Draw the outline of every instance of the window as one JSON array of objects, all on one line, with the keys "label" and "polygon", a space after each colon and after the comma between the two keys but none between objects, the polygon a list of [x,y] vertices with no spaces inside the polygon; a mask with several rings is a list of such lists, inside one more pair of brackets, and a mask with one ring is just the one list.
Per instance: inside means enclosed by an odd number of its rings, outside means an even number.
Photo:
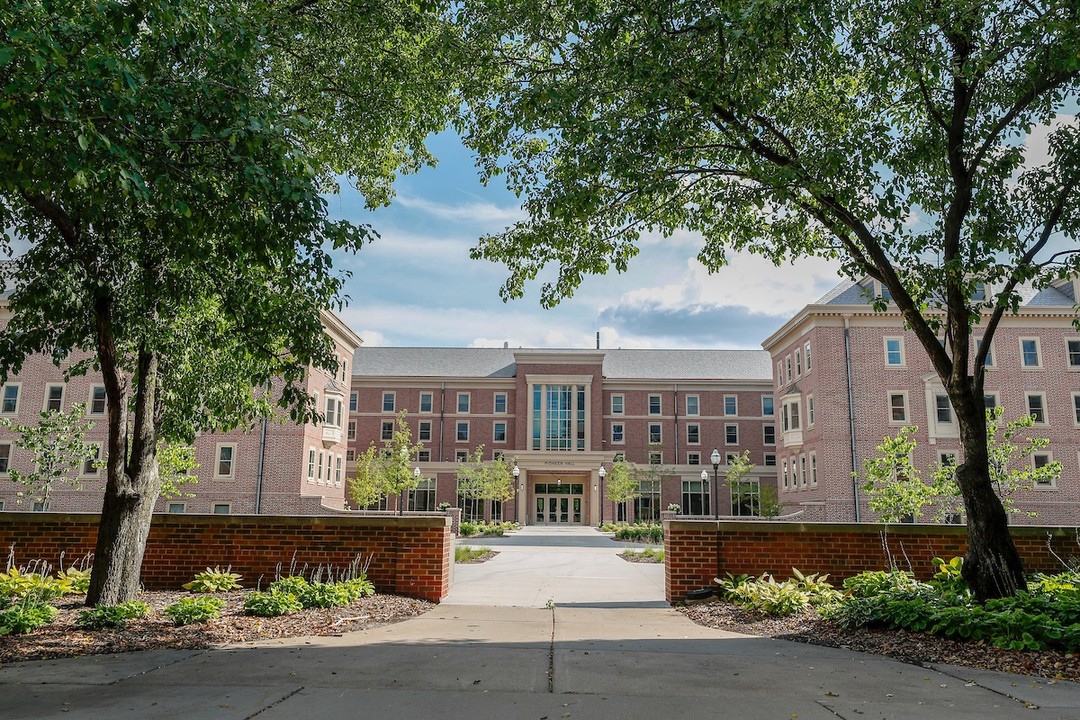
[{"label": "window", "polygon": [[41,501],[33,501],[32,512],[45,512],[47,508],[45,503]]},{"label": "window", "polygon": [[430,462],[431,458],[430,450],[420,450],[417,454],[417,462]]},{"label": "window", "polygon": [[461,490],[459,480],[458,495],[457,493],[458,505],[462,510],[462,520],[472,521],[483,520],[484,516],[484,502],[480,499],[467,497]]},{"label": "window", "polygon": [[700,401],[698,395],[687,395],[685,400],[686,404],[686,416],[698,416],[700,413]]},{"label": "window", "polygon": [[799,455],[799,468],[800,472],[799,475],[800,487],[804,489],[807,485],[807,475],[806,454]]},{"label": "window", "polygon": [[228,478],[233,476],[235,461],[235,444],[218,444],[217,451],[216,472],[215,476],[219,478]]},{"label": "window", "polygon": [[554,451],[585,451],[588,447],[587,420],[589,413],[587,384],[535,384],[530,386],[532,398],[529,422],[530,445],[528,449]]},{"label": "window", "polygon": [[727,424],[725,427],[725,444],[732,445],[738,445],[738,426],[734,424]]},{"label": "window", "polygon": [[494,413],[501,414],[505,414],[507,411],[507,393],[495,393],[493,405]]},{"label": "window", "polygon": [[307,481],[310,483],[314,483],[315,473],[316,452],[314,448],[310,448],[309,450],[307,476]]},{"label": "window", "polygon": [[335,471],[334,482],[335,480],[335,485],[340,486],[342,481],[343,469],[343,460],[340,455],[336,457]]},{"label": "window", "polygon": [[797,399],[786,402],[782,405],[781,420],[782,418],[782,428],[784,432],[799,430],[801,426],[800,419],[799,401]]},{"label": "window", "polygon": [[423,442],[430,442],[432,438],[432,421],[420,421],[418,424],[418,441]]},{"label": "window", "polygon": [[469,422],[465,421],[460,421],[456,423],[456,440],[459,442],[467,442],[469,439]]},{"label": "window", "polygon": [[493,441],[502,443],[506,442],[506,422],[495,422],[493,428]]},{"label": "window", "polygon": [[635,521],[644,521],[648,522],[659,521],[660,517],[660,480],[644,480],[639,482],[638,497],[634,499],[634,509]]},{"label": "window", "polygon": [[1026,393],[1027,411],[1029,415],[1034,416],[1036,424],[1046,424],[1045,405],[1045,401],[1042,393]]},{"label": "window", "polygon": [[326,397],[326,412],[324,420],[325,425],[333,427],[341,428],[341,402],[332,397]]},{"label": "window", "polygon": [[939,394],[935,396],[935,406],[936,418],[938,423],[952,423],[952,410],[950,401],[947,395]]},{"label": "window", "polygon": [[738,459],[738,455],[734,453],[727,453],[725,456],[725,464],[730,465],[734,464]]},{"label": "window", "polygon": [[0,411],[4,414],[16,414],[18,409],[18,404],[20,388],[20,384],[6,384],[3,388],[3,396],[0,402]]},{"label": "window", "polygon": [[429,392],[421,392],[419,398],[419,412],[424,413],[431,413],[433,406],[433,394]]},{"label": "window", "polygon": [[983,282],[976,282],[972,294],[971,298],[973,302],[985,302],[987,298],[986,284]]},{"label": "window", "polygon": [[776,432],[775,425],[771,424],[763,425],[763,444],[768,445],[776,445]]},{"label": "window", "polygon": [[392,440],[394,432],[394,421],[382,421],[380,435],[381,440],[386,441]]},{"label": "window", "polygon": [[786,491],[789,489],[788,466],[787,460],[782,461],[781,479],[782,489]]},{"label": "window", "polygon": [[415,489],[409,491],[407,509],[414,512],[431,511],[436,510],[435,498],[436,492],[436,480],[433,478],[422,478]]},{"label": "window", "polygon": [[687,515],[705,515],[710,514],[709,482],[698,479],[682,481],[682,512]]},{"label": "window", "polygon": [[776,460],[776,453],[764,453],[763,458],[763,465],[775,467],[777,463]]},{"label": "window", "polygon": [[349,398],[349,412],[358,412],[358,392],[351,392]]},{"label": "window", "polygon": [[317,464],[317,473],[316,478],[318,483],[323,484],[324,453],[321,449],[318,453]]},{"label": "window", "polygon": [[812,368],[811,351],[811,345],[808,341],[804,347],[805,365],[805,369],[808,374]]},{"label": "window", "polygon": [[613,423],[611,427],[611,439],[613,444],[620,444],[624,443],[624,425],[621,423]]},{"label": "window", "polygon": [[816,453],[811,451],[810,456],[810,487],[817,487],[818,482],[817,477],[817,470]]},{"label": "window", "polygon": [[795,373],[796,377],[801,377],[802,373],[802,361],[801,350],[796,349],[794,353]]},{"label": "window", "polygon": [[650,451],[648,454],[648,461],[650,465],[658,465],[662,464],[662,452],[658,451]]},{"label": "window", "polygon": [[784,385],[783,362],[778,362],[777,365],[776,380],[777,378],[777,387]]},{"label": "window", "polygon": [[808,407],[808,411],[807,415],[808,419],[808,426],[811,427],[815,424],[815,412],[814,399],[813,395],[808,395],[807,399]]},{"label": "window", "polygon": [[349,421],[347,428],[347,440],[356,440],[356,421]]},{"label": "window", "polygon": [[9,471],[11,451],[11,443],[0,443],[0,474],[5,474]]},{"label": "window", "polygon": [[58,412],[62,411],[64,391],[65,385],[47,385],[44,409],[45,411]]},{"label": "window", "polygon": [[762,396],[761,400],[762,406],[762,416],[774,416],[775,412],[774,405],[774,398],[771,396]]},{"label": "window", "polygon": [[468,461],[468,450],[455,450],[455,462],[463,463]]},{"label": "window", "polygon": [[786,379],[789,384],[792,379],[792,357],[789,355],[785,357]]},{"label": "window", "polygon": [[396,397],[394,392],[384,392],[382,402],[382,412],[394,412],[396,404]]},{"label": "window", "polygon": [[98,462],[101,455],[101,445],[97,443],[90,443],[90,455],[84,459],[82,469],[82,476],[99,476],[99,471]]},{"label": "window", "polygon": [[170,514],[183,514],[186,509],[186,504],[183,502],[169,502],[167,506],[167,512]]},{"label": "window", "polygon": [[346,450],[346,462],[353,462],[355,458],[355,454],[354,449],[350,448]]},{"label": "window", "polygon": [[907,394],[904,392],[894,392],[889,394],[889,398],[890,414],[889,418],[890,424],[902,424],[907,423],[908,418],[907,407]]},{"label": "window", "polygon": [[650,423],[648,427],[648,444],[658,444],[662,442],[662,428],[660,423]]},{"label": "window", "polygon": [[1071,369],[1080,369],[1080,340],[1075,340],[1071,339],[1067,341],[1067,351],[1068,367]]},{"label": "window", "polygon": [[1080,393],[1073,393],[1072,397],[1074,409],[1074,424],[1080,425]]},{"label": "window", "polygon": [[471,398],[469,393],[457,393],[457,414],[466,414],[470,412],[470,406]]},{"label": "window", "polygon": [[957,464],[957,455],[955,451],[943,451],[939,453],[939,464],[943,467],[955,467]]},{"label": "window", "polygon": [[88,408],[88,414],[93,415],[104,415],[106,411],[106,390],[104,386],[98,385],[91,386],[90,396],[90,400]]},{"label": "window", "polygon": [[1041,367],[1040,343],[1038,338],[1020,338],[1021,362],[1023,368],[1037,368]]},{"label": "window", "polygon": [[760,481],[756,479],[741,479],[731,490],[731,515],[736,516],[755,516],[760,514]]},{"label": "window", "polygon": [[212,509],[213,514],[231,514],[231,503],[214,503]]},{"label": "window", "polygon": [[662,411],[661,399],[661,395],[649,395],[648,401],[649,405],[649,415],[660,415]]},{"label": "window", "polygon": [[624,395],[611,395],[611,413],[614,415],[620,415],[624,413]]},{"label": "window", "polygon": [[692,423],[686,425],[687,433],[687,444],[695,445],[700,444],[700,425],[696,423]]},{"label": "window", "polygon": [[687,465],[700,465],[700,452],[689,452],[687,455]]},{"label": "window", "polygon": [[[1048,452],[1044,453],[1032,453],[1032,465],[1034,470],[1039,470],[1052,462],[1052,454]],[[1053,478],[1044,478],[1037,476],[1033,485],[1034,489],[1049,489],[1055,487],[1055,482]]]},{"label": "window", "polygon": [[[992,344],[988,347],[985,360],[983,366],[989,368],[994,367],[995,363],[994,364],[993,348]],[[983,342],[982,338],[975,338],[975,349],[977,353],[980,350]]]},{"label": "window", "polygon": [[996,392],[984,394],[984,405],[986,409],[990,410],[996,408],[998,404],[998,397]]},{"label": "window", "polygon": [[899,367],[904,365],[904,350],[902,338],[890,337],[885,337],[884,341],[885,359],[886,365]]},{"label": "window", "polygon": [[737,397],[733,395],[724,395],[724,416],[738,416],[737,403]]}]

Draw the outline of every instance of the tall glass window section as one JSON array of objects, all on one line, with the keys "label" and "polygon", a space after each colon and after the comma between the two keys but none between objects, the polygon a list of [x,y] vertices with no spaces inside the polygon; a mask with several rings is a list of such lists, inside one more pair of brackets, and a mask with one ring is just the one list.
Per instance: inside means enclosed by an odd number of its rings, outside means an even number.
[{"label": "tall glass window section", "polygon": [[534,385],[532,389],[532,450],[581,451],[586,450],[586,387],[582,385]]}]

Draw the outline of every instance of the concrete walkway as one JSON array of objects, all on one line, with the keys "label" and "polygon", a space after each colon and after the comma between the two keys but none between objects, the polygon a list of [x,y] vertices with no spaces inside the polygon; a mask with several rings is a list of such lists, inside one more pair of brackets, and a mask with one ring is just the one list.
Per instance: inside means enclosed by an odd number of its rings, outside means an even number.
[{"label": "concrete walkway", "polygon": [[[0,718],[221,719],[439,718],[447,720],[601,718],[664,720],[671,718],[729,718],[741,720],[880,720],[947,718],[993,720],[1021,717],[1080,720],[1080,689],[1076,685],[948,667],[928,669],[863,654],[738,635],[699,627],[672,609],[657,607],[597,607],[593,590],[604,583],[652,582],[621,574],[593,555],[616,553],[619,548],[596,546],[595,553],[558,546],[554,571],[533,578],[533,601],[554,589],[554,607],[517,606],[513,604],[445,604],[419,618],[383,628],[336,637],[273,641],[208,651],[168,651],[13,664],[0,667]],[[531,562],[528,550],[509,550],[543,540],[522,535],[499,548],[507,568]],[[459,566],[455,593],[466,598],[472,591],[468,566]]]}]

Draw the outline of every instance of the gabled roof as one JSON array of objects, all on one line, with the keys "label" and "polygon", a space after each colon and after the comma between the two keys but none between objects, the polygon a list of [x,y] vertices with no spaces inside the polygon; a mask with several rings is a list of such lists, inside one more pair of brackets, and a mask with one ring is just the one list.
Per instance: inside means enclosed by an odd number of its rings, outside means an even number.
[{"label": "gabled roof", "polygon": [[[596,356],[603,354],[603,376],[613,379],[724,380],[752,380],[771,381],[771,362],[767,352],[752,350],[687,350],[615,349],[604,350],[562,349],[527,349],[529,356],[549,354],[563,356],[577,354]],[[353,374],[358,377],[439,377],[514,378],[517,372],[515,353],[526,351],[512,348],[488,348],[360,347],[354,355]]]},{"label": "gabled roof", "polygon": [[[1021,299],[1021,307],[1072,307],[1075,301],[1068,295],[1071,291],[1071,284],[1060,287],[1052,286],[1039,290],[1027,282],[1017,286],[1017,292]],[[872,305],[871,292],[864,285],[848,280],[844,280],[811,305]]]}]

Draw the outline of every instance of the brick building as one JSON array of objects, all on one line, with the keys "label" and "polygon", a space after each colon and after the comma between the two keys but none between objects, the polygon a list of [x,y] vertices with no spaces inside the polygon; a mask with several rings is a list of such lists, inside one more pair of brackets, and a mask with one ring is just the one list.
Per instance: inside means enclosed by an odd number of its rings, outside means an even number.
[{"label": "brick building", "polygon": [[[299,425],[285,420],[264,422],[249,431],[201,435],[195,442],[198,483],[184,488],[192,496],[158,500],[158,512],[316,515],[344,507],[346,442],[344,424],[351,358],[361,340],[332,313],[326,312],[322,320],[343,365],[335,377],[314,369],[307,377],[306,390],[318,397],[318,405],[327,414],[327,423]],[[21,424],[37,424],[43,410],[69,411],[74,404],[85,404],[87,418],[95,422],[86,439],[101,448],[106,438],[105,388],[93,373],[64,380],[64,370],[82,357],[72,357],[58,368],[48,356],[33,356],[26,361],[20,373],[0,388],[0,416]],[[60,483],[54,487],[49,510],[61,512],[100,512],[105,484],[104,469],[88,461],[80,476],[81,490]],[[3,481],[9,467],[30,470],[33,456],[14,445],[12,432],[0,427],[0,510],[41,510],[32,501],[19,499],[15,484]],[[0,322],[4,321],[5,306],[0,306]]]},{"label": "brick building", "polygon": [[[883,295],[881,286],[868,279],[861,283],[845,282],[799,313],[762,343],[771,356],[778,417],[778,471],[781,502],[802,510],[806,520],[845,521],[874,519],[852,473],[861,473],[863,460],[873,456],[883,437],[909,425],[918,426],[913,464],[928,477],[931,466],[961,459],[958,431],[947,396],[919,342],[894,308],[875,313],[869,301]],[[1032,462],[1060,461],[1064,468],[1059,480],[1013,497],[1018,513],[1011,518],[1013,523],[1074,524],[1080,519],[1080,333],[1074,328],[1077,282],[1064,281],[1043,290],[1025,289],[1019,313],[1004,316],[992,342],[985,382],[987,406],[1003,406],[1005,421],[1030,413],[1038,418],[1031,435],[1049,438],[1050,446],[1034,456]],[[1027,518],[1026,512],[1037,512],[1037,519]],[[980,342],[976,326],[973,342]]]},{"label": "brick building", "polygon": [[[466,517],[513,520],[528,524],[597,524],[603,520],[659,519],[659,510],[676,503],[689,512],[726,515],[751,512],[762,484],[775,485],[775,430],[769,357],[761,351],[691,350],[569,350],[360,347],[355,356],[348,431],[353,455],[392,435],[396,412],[405,410],[412,438],[426,445],[417,461],[423,478],[422,487],[405,499],[409,510],[430,509],[443,502],[462,507]],[[517,497],[505,503],[471,503],[458,497],[455,470],[481,444],[485,459],[501,454],[516,460],[519,473]],[[658,469],[657,478],[644,482],[642,498],[621,506],[602,500],[600,467],[609,469],[616,456]],[[748,498],[734,508],[723,482],[729,456],[748,451],[755,468],[747,478]],[[710,455],[715,448],[721,454],[715,491]],[[396,509],[398,498],[389,498],[383,508]]]}]

